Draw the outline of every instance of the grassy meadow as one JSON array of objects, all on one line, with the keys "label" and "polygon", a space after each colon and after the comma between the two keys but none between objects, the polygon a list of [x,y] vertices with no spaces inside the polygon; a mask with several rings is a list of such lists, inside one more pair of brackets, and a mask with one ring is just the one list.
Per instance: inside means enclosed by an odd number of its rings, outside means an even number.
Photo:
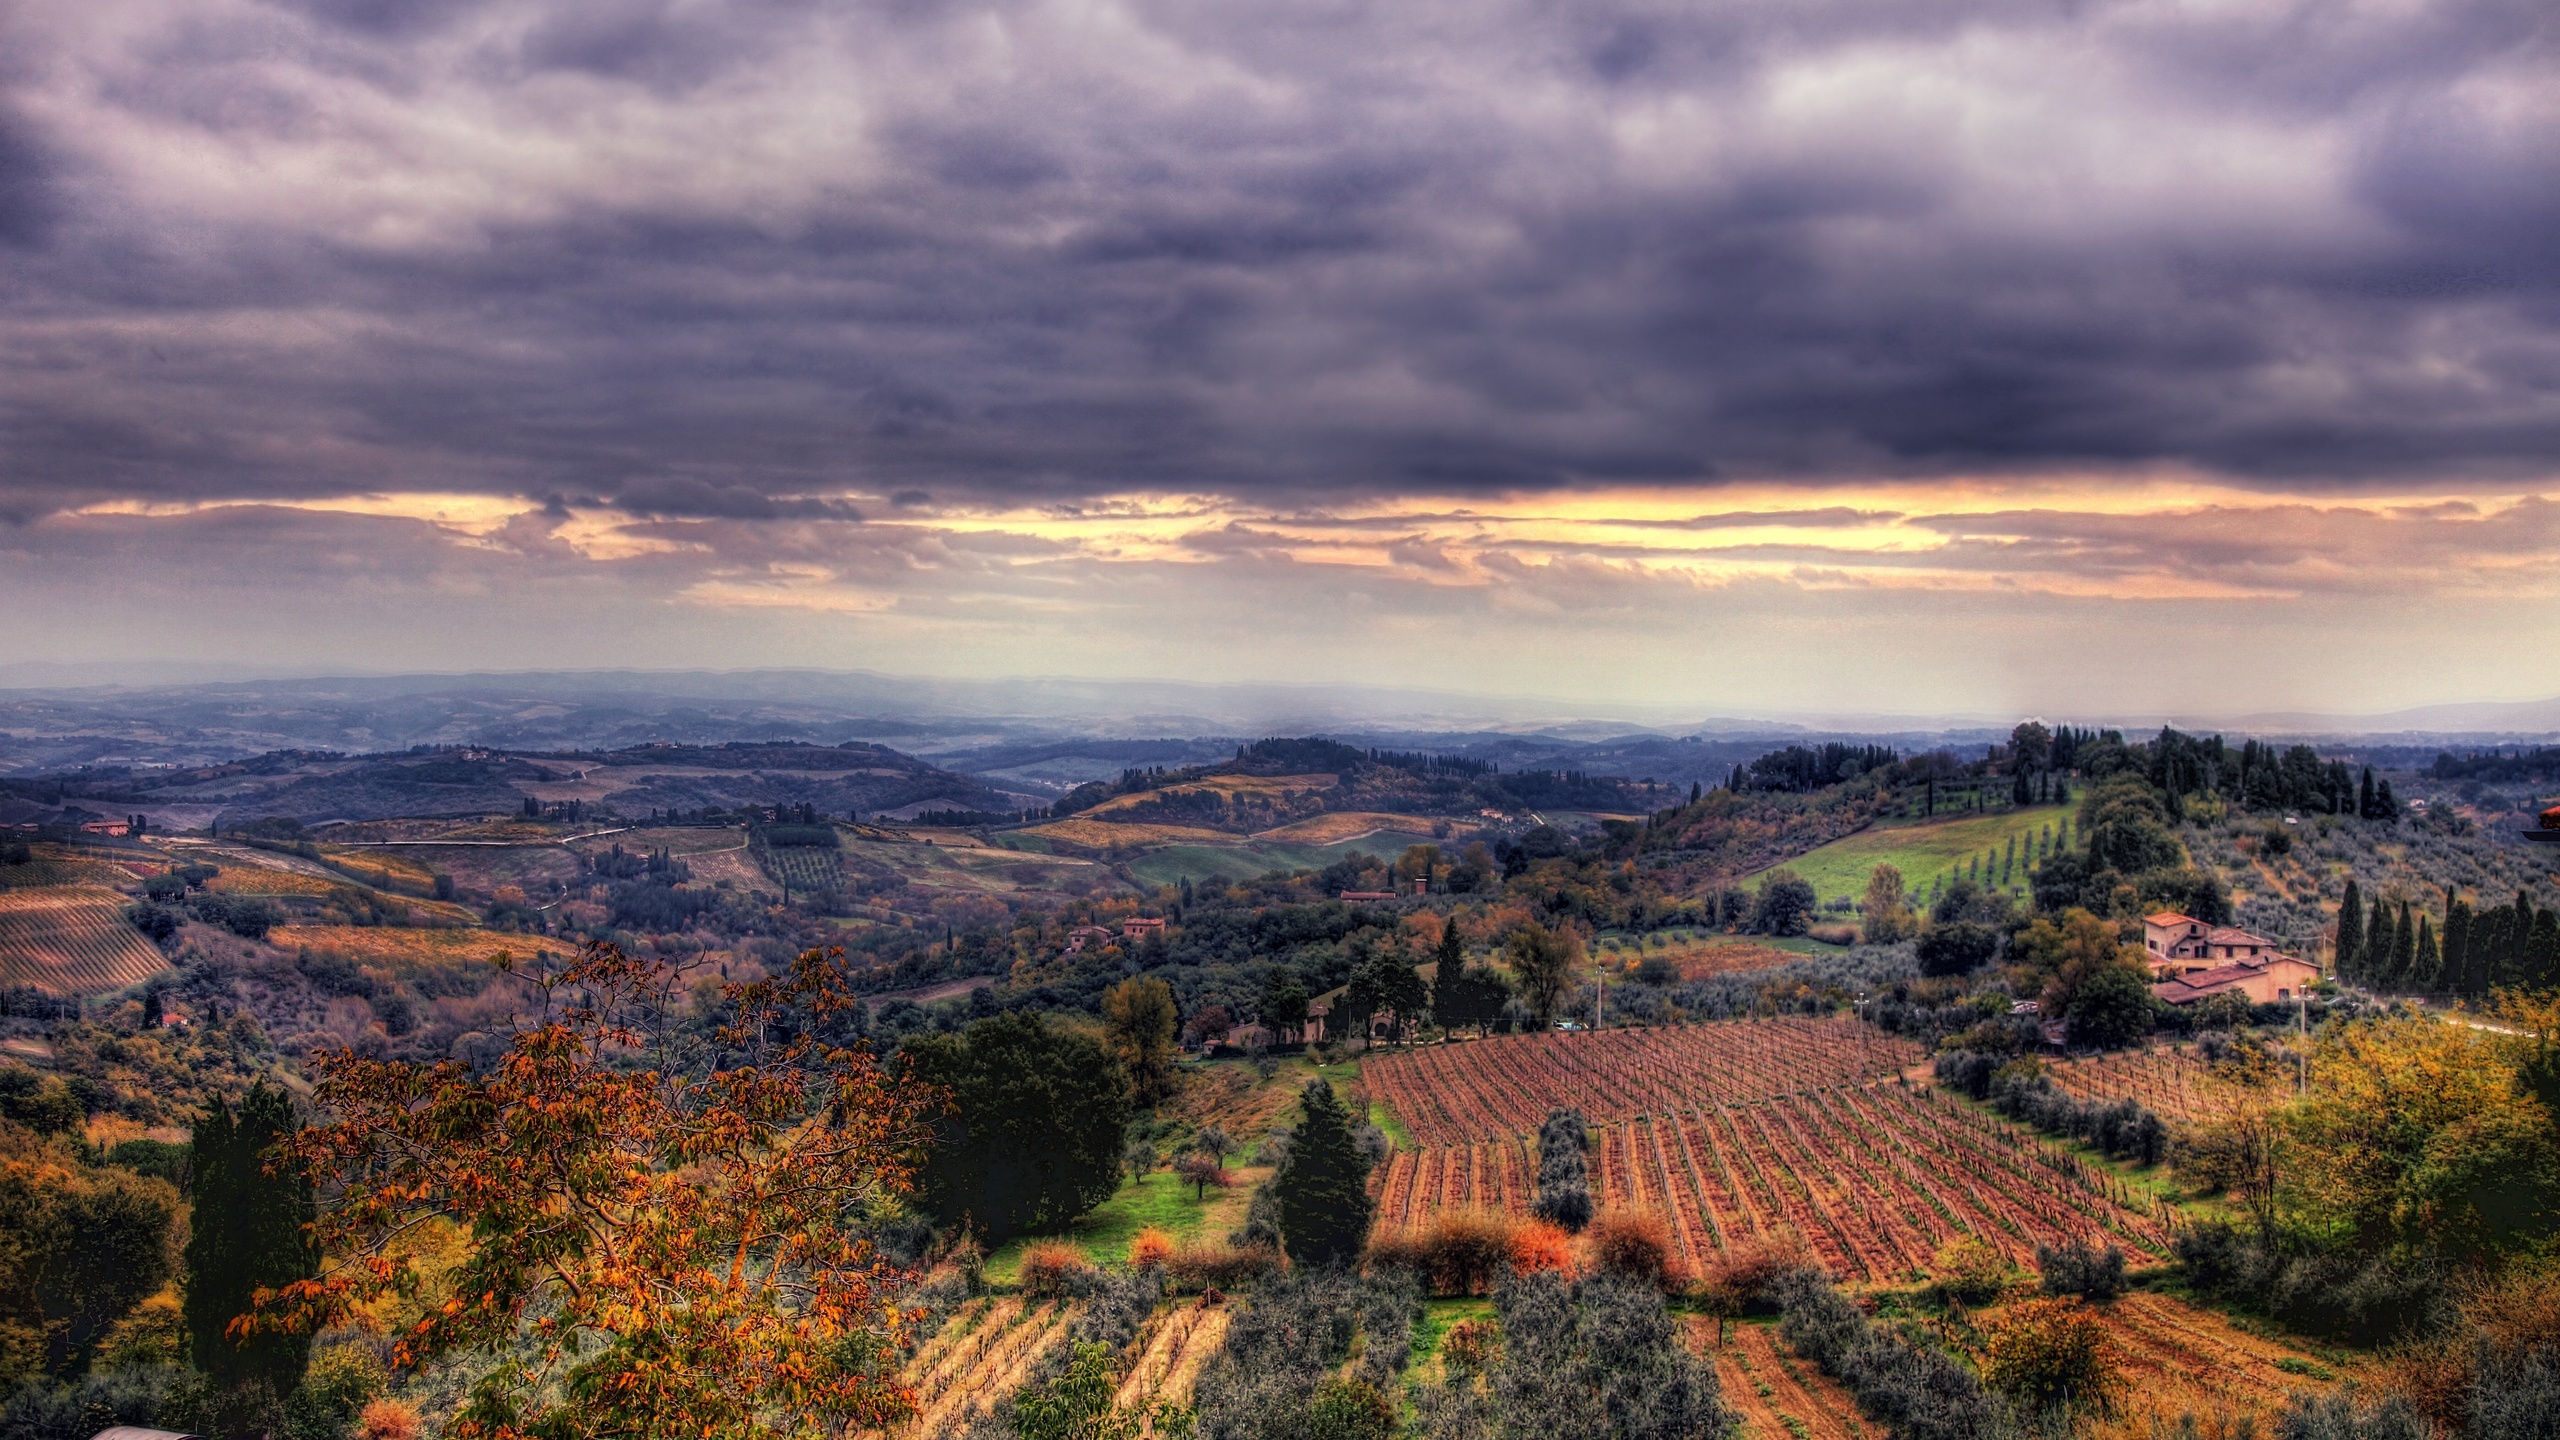
[{"label": "grassy meadow", "polygon": [[1878,864],[1892,864],[1903,874],[1907,890],[1917,893],[1926,890],[1934,878],[1949,881],[1977,855],[1989,862],[2004,855],[2013,836],[2021,850],[2008,888],[2024,893],[2031,843],[2048,830],[2057,830],[2071,810],[2062,806],[2036,806],[2017,810],[1913,822],[1889,821],[1815,849],[1783,864],[1812,884],[1823,901],[1862,897],[1871,871]]}]

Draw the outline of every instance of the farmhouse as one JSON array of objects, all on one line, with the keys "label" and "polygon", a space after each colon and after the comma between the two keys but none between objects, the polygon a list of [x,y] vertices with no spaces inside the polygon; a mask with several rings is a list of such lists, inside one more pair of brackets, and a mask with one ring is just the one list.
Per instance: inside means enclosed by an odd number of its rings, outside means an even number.
[{"label": "farmhouse", "polygon": [[2152,985],[2154,996],[2173,1006],[2189,1005],[2218,994],[2237,993],[2260,1005],[2296,999],[2321,977],[2316,965],[2289,956],[2271,955],[2260,959],[2246,959],[2212,968],[2189,971]]},{"label": "farmhouse", "polygon": [[1091,942],[1097,950],[1109,944],[1117,937],[1108,928],[1096,925],[1084,925],[1070,930],[1065,939],[1065,954],[1081,954]]},{"label": "farmhouse", "polygon": [[1134,940],[1143,939],[1150,935],[1161,934],[1166,929],[1167,921],[1158,917],[1131,917],[1123,920],[1121,930],[1123,937]]},{"label": "farmhouse", "polygon": [[2234,927],[2209,925],[2177,912],[2161,912],[2145,918],[2145,950],[2156,978],[2187,974],[2215,968],[2215,962],[2232,963],[2280,956],[2283,948],[2275,941]]}]

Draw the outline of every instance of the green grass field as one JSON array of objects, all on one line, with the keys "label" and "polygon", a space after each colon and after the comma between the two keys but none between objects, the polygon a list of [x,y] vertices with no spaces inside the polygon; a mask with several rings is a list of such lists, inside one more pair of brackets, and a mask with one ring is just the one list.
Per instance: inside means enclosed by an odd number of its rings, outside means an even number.
[{"label": "green grass field", "polygon": [[1994,860],[2005,853],[2010,839],[2016,837],[2021,851],[2008,888],[2023,894],[2027,883],[2029,842],[2071,813],[2065,806],[2045,806],[2005,812],[1921,822],[1887,822],[1813,850],[1783,864],[1814,885],[1822,900],[1862,897],[1873,867],[1890,863],[1902,872],[1908,892],[1925,892],[1933,877],[1955,878],[1954,872],[1978,855]]},{"label": "green grass field", "polygon": [[[1095,1265],[1125,1264],[1130,1244],[1143,1229],[1154,1226],[1181,1240],[1218,1240],[1242,1224],[1252,1189],[1270,1175],[1268,1167],[1230,1169],[1235,1183],[1223,1190],[1212,1187],[1204,1199],[1195,1199],[1193,1187],[1165,1169],[1125,1182],[1112,1198],[1071,1224],[1065,1239],[1076,1245]],[[1023,1250],[1031,1244],[1059,1236],[1017,1236],[989,1255],[985,1274],[992,1283],[1010,1284],[1017,1278]]]}]

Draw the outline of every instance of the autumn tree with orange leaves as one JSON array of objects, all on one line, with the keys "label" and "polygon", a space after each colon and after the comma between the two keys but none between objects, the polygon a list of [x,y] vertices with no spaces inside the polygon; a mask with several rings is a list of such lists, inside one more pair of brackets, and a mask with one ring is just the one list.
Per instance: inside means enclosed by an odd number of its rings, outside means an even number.
[{"label": "autumn tree with orange leaves", "polygon": [[[805,954],[780,978],[719,985],[716,1027],[677,1023],[690,1003],[685,972],[598,943],[564,964],[509,972],[526,986],[527,1010],[505,1055],[491,1068],[369,1060],[343,1049],[317,1060],[316,1124],[299,1134],[293,1152],[321,1189],[322,1273],[263,1298],[259,1324],[308,1330],[395,1295],[410,1302],[394,1358],[404,1368],[477,1354],[496,1360],[442,1431],[449,1440],[813,1436],[882,1423],[911,1412],[914,1397],[897,1379],[896,1351],[917,1316],[898,1303],[909,1276],[876,1253],[865,1226],[906,1193],[935,1096],[881,1071],[869,1053],[822,1040],[853,1001],[839,952]],[[460,1259],[446,1270],[417,1264],[421,1233],[460,1231]]]}]

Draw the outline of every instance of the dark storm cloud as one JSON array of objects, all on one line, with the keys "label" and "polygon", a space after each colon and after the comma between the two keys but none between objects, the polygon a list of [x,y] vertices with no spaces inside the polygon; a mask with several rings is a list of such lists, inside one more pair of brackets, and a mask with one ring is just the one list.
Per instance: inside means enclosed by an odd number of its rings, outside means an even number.
[{"label": "dark storm cloud", "polygon": [[945,504],[1169,491],[1296,503],[1401,491],[1461,494],[1602,483],[2189,467],[2258,485],[2547,476],[2560,422],[2560,72],[2547,5],[2481,0],[2378,9],[1947,0],[1684,7],[1530,0],[1512,4],[756,4],[104,0],[0,21],[1,511],[20,520],[66,502],[449,489],[602,496],[644,516],[779,520],[851,516],[833,496],[929,493]]}]

